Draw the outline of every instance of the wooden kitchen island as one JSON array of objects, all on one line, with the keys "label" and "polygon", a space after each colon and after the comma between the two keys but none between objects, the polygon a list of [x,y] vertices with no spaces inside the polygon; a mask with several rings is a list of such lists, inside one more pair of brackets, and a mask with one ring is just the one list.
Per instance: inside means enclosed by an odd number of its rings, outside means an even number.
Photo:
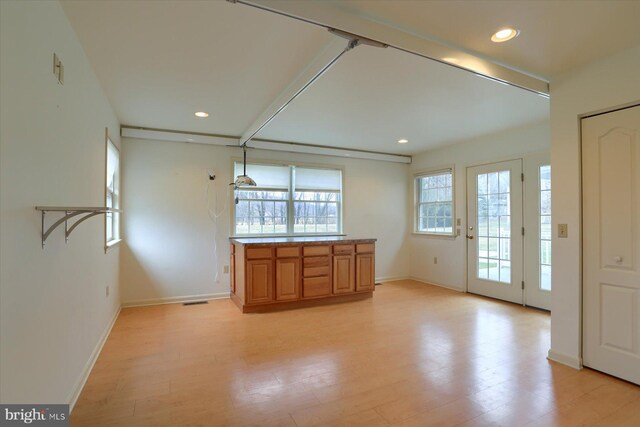
[{"label": "wooden kitchen island", "polygon": [[303,307],[327,303],[338,302],[372,297],[375,286],[375,239],[356,239],[345,236],[308,236],[310,237],[231,238],[230,259],[230,279],[232,299],[244,313]]}]

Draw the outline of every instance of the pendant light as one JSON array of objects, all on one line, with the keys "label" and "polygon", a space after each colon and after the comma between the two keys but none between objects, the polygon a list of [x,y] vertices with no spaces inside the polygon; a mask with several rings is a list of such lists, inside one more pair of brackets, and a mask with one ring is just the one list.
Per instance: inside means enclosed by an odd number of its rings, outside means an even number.
[{"label": "pendant light", "polygon": [[256,182],[246,174],[246,145],[243,145],[243,175],[238,175],[236,181],[235,179],[234,185],[237,189],[239,187],[252,186],[257,186]]}]

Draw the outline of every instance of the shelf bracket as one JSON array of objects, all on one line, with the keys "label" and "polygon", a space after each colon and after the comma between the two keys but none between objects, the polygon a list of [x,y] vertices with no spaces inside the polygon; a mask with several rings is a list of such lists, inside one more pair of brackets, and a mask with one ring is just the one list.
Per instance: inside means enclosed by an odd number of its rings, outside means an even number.
[{"label": "shelf bracket", "polygon": [[[43,249],[47,239],[54,230],[63,223],[65,228],[65,242],[68,242],[68,239],[73,230],[81,223],[90,217],[113,212],[122,212],[122,210],[118,209],[103,207],[65,207],[43,206],[36,206],[36,210],[41,211],[41,242]],[[45,230],[45,217],[47,212],[63,212],[64,215]],[[85,215],[78,219],[69,227],[69,220],[80,215]]]}]

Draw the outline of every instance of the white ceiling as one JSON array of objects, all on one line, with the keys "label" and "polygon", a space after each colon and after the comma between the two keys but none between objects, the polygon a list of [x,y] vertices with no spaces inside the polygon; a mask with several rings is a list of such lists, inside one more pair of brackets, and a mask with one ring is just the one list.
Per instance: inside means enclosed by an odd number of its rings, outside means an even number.
[{"label": "white ceiling", "polygon": [[[412,154],[434,147],[500,131],[505,129],[546,121],[549,116],[549,100],[527,91],[498,83],[452,67],[389,48],[383,49],[366,46],[360,46],[345,55],[332,69],[298,98],[259,134],[259,138],[294,141],[311,144],[333,145],[352,148],[364,148],[374,151]],[[396,142],[403,137],[410,143],[402,145]]]},{"label": "white ceiling", "polygon": [[[523,0],[516,1],[494,0],[401,0],[329,0],[336,6],[364,17],[472,51],[527,72],[548,78],[627,48],[640,44],[640,0]],[[520,36],[510,42],[497,44],[490,41],[491,34],[504,26],[511,26],[521,30]]]},{"label": "white ceiling", "polygon": [[[112,1],[76,0],[61,2],[121,123],[129,125],[231,135],[239,135],[273,100],[332,37],[327,31],[291,19],[222,1]],[[211,114],[206,120],[194,117],[195,111],[206,111]]]},{"label": "white ceiling", "polygon": [[[220,1],[124,1],[66,0],[61,2],[122,124],[156,128],[240,136],[334,36],[320,28],[246,6]],[[429,148],[549,119],[548,100],[529,92],[484,79],[466,72],[395,50],[360,46],[346,55],[259,134],[261,138],[402,154],[412,154]],[[385,21],[396,20],[395,26],[436,37],[545,76],[637,42],[637,27],[626,28],[635,5],[623,6],[614,1],[612,9],[623,15],[618,22],[610,22],[614,14],[593,7],[607,23],[599,24],[590,4],[575,9],[571,27],[588,43],[553,42],[545,33],[546,28],[558,35],[557,17],[544,15],[557,10],[563,18],[567,7],[551,2],[497,2],[353,1],[336,5]],[[506,23],[517,25],[524,31],[514,42],[497,47],[484,42],[493,30]],[[597,29],[585,30],[575,21],[584,12],[588,19],[583,26]],[[197,119],[192,113],[201,110],[210,112],[209,119]],[[410,144],[398,145],[396,139],[409,138]]]}]

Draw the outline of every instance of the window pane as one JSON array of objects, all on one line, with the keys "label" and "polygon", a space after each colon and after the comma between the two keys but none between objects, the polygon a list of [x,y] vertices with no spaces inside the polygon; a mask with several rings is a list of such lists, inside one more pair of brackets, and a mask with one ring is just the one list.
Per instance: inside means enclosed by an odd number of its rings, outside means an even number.
[{"label": "window pane", "polygon": [[551,224],[551,169],[550,165],[544,165],[539,168],[539,186],[540,190],[539,195],[539,215],[540,219],[539,226],[539,244],[540,248],[539,252],[539,288],[546,291],[550,291],[552,286],[551,281],[552,262],[551,253],[551,239],[552,235]]},{"label": "window pane", "polygon": [[510,171],[507,170],[485,174],[479,174],[477,178],[478,188],[483,187],[484,194],[478,194],[477,203],[478,246],[478,263],[486,261],[487,272],[486,274],[478,270],[478,278],[499,281],[505,283],[511,283],[510,264],[511,235],[510,222]]},{"label": "window pane", "polygon": [[416,220],[417,231],[445,234],[453,234],[453,203],[452,199],[453,193],[452,183],[453,181],[451,172],[443,173],[420,177],[416,177],[416,187],[418,191],[418,202],[416,205]]},{"label": "window pane", "polygon": [[[342,182],[342,171],[333,169],[304,168],[282,165],[247,164],[247,174],[257,182],[258,187],[236,189],[236,195],[238,202],[235,206],[235,235],[258,234],[323,233],[340,231],[340,211],[339,207]],[[240,161],[234,165],[234,174],[241,175],[243,166]],[[298,186],[290,192],[289,187],[292,180]],[[293,224],[287,223],[291,213],[294,219]],[[288,212],[291,205],[293,212]]]},{"label": "window pane", "polygon": [[[107,139],[106,172],[106,189],[105,206],[111,208],[120,208],[119,199],[120,190],[119,173],[119,151],[110,139]],[[106,230],[106,242],[119,239],[119,213],[115,212],[105,214]]]},{"label": "window pane", "polygon": [[[294,226],[294,233],[322,233],[338,231],[338,205],[339,193],[333,192],[315,191],[296,191],[294,199],[294,224],[303,226]],[[326,224],[331,224],[331,227],[327,227]]]}]

